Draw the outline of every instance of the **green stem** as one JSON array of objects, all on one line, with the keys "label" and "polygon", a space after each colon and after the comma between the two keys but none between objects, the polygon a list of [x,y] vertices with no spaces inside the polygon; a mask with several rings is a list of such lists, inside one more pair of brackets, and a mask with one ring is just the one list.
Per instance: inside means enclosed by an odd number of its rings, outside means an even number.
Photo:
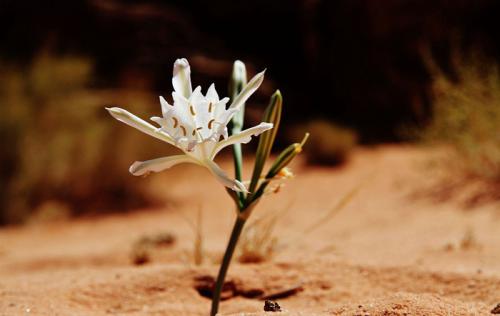
[{"label": "green stem", "polygon": [[236,220],[221,264],[216,282],[212,299],[211,313],[209,315],[214,316],[217,314],[223,285],[227,272],[229,266],[241,232],[246,221],[247,220],[238,216]]},{"label": "green stem", "polygon": [[[235,168],[235,178],[240,181],[242,180],[242,153],[241,144],[234,144],[233,147],[234,166]],[[233,131],[232,135],[236,134],[240,132],[241,132],[241,128],[239,129],[233,130]]]}]

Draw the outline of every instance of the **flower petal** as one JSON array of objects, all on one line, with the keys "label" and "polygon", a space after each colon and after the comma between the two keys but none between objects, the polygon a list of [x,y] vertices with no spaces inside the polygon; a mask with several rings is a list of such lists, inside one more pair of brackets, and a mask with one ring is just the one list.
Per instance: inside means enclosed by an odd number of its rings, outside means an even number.
[{"label": "flower petal", "polygon": [[172,83],[175,91],[186,98],[189,98],[192,92],[191,80],[190,75],[190,67],[187,59],[183,58],[181,59],[177,59],[174,64]]},{"label": "flower petal", "polygon": [[165,118],[168,114],[172,109],[173,105],[171,105],[165,100],[163,96],[161,96],[159,97],[162,111],[162,114]]},{"label": "flower petal", "polygon": [[210,102],[216,103],[219,102],[219,97],[215,88],[215,85],[212,83],[209,88],[206,94],[206,99]]},{"label": "flower petal", "polygon": [[[190,108],[191,106],[190,99],[187,99],[182,95],[176,92],[173,92],[172,95],[174,101],[173,110],[170,114],[178,119],[179,119],[179,124],[182,125],[190,131],[194,128],[196,128],[195,125],[194,117],[191,112]],[[197,90],[202,90],[197,88],[192,94],[192,96],[195,96],[202,93]]]},{"label": "flower petal", "polygon": [[147,174],[151,172],[159,172],[172,167],[173,166],[182,163],[196,163],[198,162],[186,155],[174,155],[176,156],[171,156],[154,159],[146,161],[137,161],[133,163],[129,169],[129,172],[136,176],[139,176]]},{"label": "flower petal", "polygon": [[259,88],[263,81],[264,77],[265,70],[264,70],[253,77],[250,81],[235,98],[229,108],[234,108],[239,109],[254,92]]},{"label": "flower petal", "polygon": [[127,111],[123,109],[116,107],[106,108],[109,112],[114,118],[147,134],[170,144],[175,145],[175,141],[167,134],[151,124],[147,122]]},{"label": "flower petal", "polygon": [[272,129],[274,124],[263,122],[255,126],[247,129],[246,129],[239,133],[231,136],[228,138],[219,142],[215,147],[212,154],[211,158],[215,157],[219,151],[228,146],[238,143],[242,143],[246,144],[246,143],[250,142],[252,136],[256,136],[267,130]]},{"label": "flower petal", "polygon": [[235,191],[242,192],[248,192],[247,188],[239,181],[238,180],[229,178],[223,170],[213,161],[209,159],[205,159],[204,164],[211,172],[217,179],[220,182],[225,186]]}]

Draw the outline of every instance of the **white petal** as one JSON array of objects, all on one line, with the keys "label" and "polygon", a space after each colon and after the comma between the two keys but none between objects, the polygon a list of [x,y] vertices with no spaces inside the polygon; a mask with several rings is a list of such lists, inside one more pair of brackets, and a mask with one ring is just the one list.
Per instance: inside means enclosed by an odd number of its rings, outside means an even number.
[{"label": "white petal", "polygon": [[195,125],[194,118],[190,111],[190,100],[181,95],[176,92],[173,92],[172,95],[174,102],[174,108],[172,114],[175,117],[180,120],[180,124],[187,128],[189,127],[190,131]]},{"label": "white petal", "polygon": [[163,116],[167,116],[168,112],[171,111],[173,106],[168,103],[161,95],[160,97],[159,97]]},{"label": "white petal", "polygon": [[180,94],[186,98],[189,98],[192,92],[191,80],[190,75],[190,67],[187,59],[183,58],[181,59],[177,59],[174,64],[172,83],[175,91]]},{"label": "white petal", "polygon": [[201,92],[201,88],[199,85],[193,92],[189,100],[189,104],[195,107],[196,113],[201,112],[207,113],[208,111],[208,103],[205,98]]},{"label": "white petal", "polygon": [[174,140],[167,134],[151,124],[147,122],[127,111],[123,109],[116,107],[106,108],[109,112],[114,118],[147,134],[170,144],[176,145],[175,144]]},{"label": "white petal", "polygon": [[271,129],[274,124],[270,123],[263,122],[255,126],[247,129],[246,129],[239,133],[231,136],[228,138],[219,142],[215,147],[213,152],[211,158],[215,157],[219,151],[228,146],[233,144],[242,143],[246,144],[246,143],[250,142],[252,136],[256,136],[267,130]]},{"label": "white petal", "polygon": [[136,176],[139,176],[147,174],[151,172],[159,172],[172,167],[173,166],[182,163],[197,163],[195,160],[186,155],[174,155],[176,156],[171,156],[154,159],[146,161],[137,161],[133,163],[129,169],[129,172]]},{"label": "white petal", "polygon": [[214,107],[214,103],[206,99],[201,93],[197,94],[198,89],[195,89],[192,95],[190,100],[191,104],[194,108],[195,114],[194,118],[196,131],[197,135],[196,140],[200,137],[203,140],[209,139],[213,133],[212,129],[209,126],[213,128],[213,123],[209,124],[209,123],[213,117],[211,112],[209,112],[209,109]]},{"label": "white petal", "polygon": [[162,117],[154,116],[149,119],[159,124],[160,125],[162,125],[162,121],[166,118]]},{"label": "white petal", "polygon": [[236,60],[233,65],[233,68],[232,77],[234,81],[239,82],[246,84],[247,80],[247,74],[245,65],[242,61],[238,60]]},{"label": "white petal", "polygon": [[229,108],[235,108],[237,109],[242,106],[251,95],[259,88],[263,81],[264,77],[265,70],[264,70],[253,77],[250,81],[235,98]]},{"label": "white petal", "polygon": [[206,94],[206,99],[210,102],[216,103],[219,101],[219,97],[215,88],[215,85],[212,83],[209,88]]},{"label": "white petal", "polygon": [[221,126],[225,126],[224,127],[228,125],[234,115],[239,112],[239,109],[234,108],[223,111],[221,114],[218,115],[217,120],[219,123],[220,121]]},{"label": "white petal", "polygon": [[166,119],[167,118],[154,116],[150,118],[150,120],[158,124],[162,128],[166,131],[168,120]]},{"label": "white petal", "polygon": [[230,110],[226,110],[226,105],[229,100],[230,99],[226,97],[224,98],[218,102],[213,104],[213,118],[218,122],[221,124],[227,125],[226,121],[226,117],[223,115],[228,111],[232,111],[232,113],[235,113],[239,111],[236,109]]},{"label": "white petal", "polygon": [[214,161],[207,159],[204,162],[205,165],[217,179],[220,182],[225,186],[235,191],[244,192],[248,192],[247,188],[239,181],[238,180],[229,178],[226,174]]}]

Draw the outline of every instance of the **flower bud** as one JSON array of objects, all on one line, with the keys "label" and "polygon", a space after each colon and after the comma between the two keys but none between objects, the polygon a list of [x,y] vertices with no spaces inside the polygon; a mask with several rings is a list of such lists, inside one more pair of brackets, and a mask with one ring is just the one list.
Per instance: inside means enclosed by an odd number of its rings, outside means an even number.
[{"label": "flower bud", "polygon": [[[231,98],[232,102],[234,102],[236,98],[243,89],[243,88],[247,83],[247,76],[245,64],[238,60],[233,63],[233,69],[231,79],[229,83],[229,91]],[[238,181],[242,179],[242,153],[241,144],[233,144],[233,152],[235,171],[235,177]],[[232,122],[231,135],[234,135],[240,133],[243,127],[244,119],[244,114],[245,106],[246,105],[242,104],[239,111],[235,113],[231,121]]]},{"label": "flower bud", "polygon": [[289,146],[284,150],[280,154],[276,159],[267,174],[265,179],[272,179],[285,167],[302,151],[302,148],[309,136],[309,133],[306,133],[301,143],[295,143]]},{"label": "flower bud", "polygon": [[[238,60],[234,62],[233,67],[231,78],[229,85],[229,91],[231,98],[233,101],[247,83],[247,74],[245,64],[241,61]],[[244,104],[240,111],[234,115],[232,120],[233,126],[233,133],[240,132],[243,126],[244,116]]]}]

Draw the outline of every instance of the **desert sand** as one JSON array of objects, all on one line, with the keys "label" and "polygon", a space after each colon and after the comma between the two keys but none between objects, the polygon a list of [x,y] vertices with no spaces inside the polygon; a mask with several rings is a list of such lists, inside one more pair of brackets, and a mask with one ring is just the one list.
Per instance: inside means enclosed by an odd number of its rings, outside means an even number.
[{"label": "desert sand", "polygon": [[[296,177],[288,181],[279,193],[267,195],[251,217],[258,218],[268,213],[281,214],[272,236],[278,240],[272,257],[261,263],[240,263],[236,258],[230,268],[228,280],[234,288],[231,297],[221,303],[220,315],[332,315],[353,316],[488,315],[500,301],[500,210],[498,202],[490,201],[466,206],[467,190],[452,194],[436,185],[443,176],[428,163],[432,150],[400,145],[357,149],[348,163],[340,168],[310,167],[299,160],[292,167]],[[209,315],[210,300],[200,295],[196,288],[197,280],[217,275],[217,260],[223,252],[234,218],[231,200],[215,180],[200,167],[185,165],[155,176],[168,201],[163,206],[127,213],[0,229],[0,315]],[[133,247],[139,238],[169,233],[176,239],[173,243],[156,248],[149,253],[149,262],[139,265],[132,263]],[[188,221],[195,221],[200,207],[202,212],[201,232],[203,237],[204,263],[196,266],[193,260],[195,233]],[[356,193],[345,207],[311,231],[305,232],[356,187]],[[276,300],[284,311],[280,313],[263,312],[263,297],[282,293]],[[222,164],[230,171],[230,161]]]}]

